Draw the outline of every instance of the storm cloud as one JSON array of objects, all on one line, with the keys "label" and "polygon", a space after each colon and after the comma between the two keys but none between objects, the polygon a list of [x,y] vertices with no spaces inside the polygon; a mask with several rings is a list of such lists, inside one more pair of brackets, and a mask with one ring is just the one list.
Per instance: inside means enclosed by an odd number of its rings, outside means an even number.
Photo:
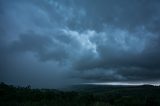
[{"label": "storm cloud", "polygon": [[18,85],[24,85],[29,84],[34,87],[62,87],[70,84],[108,82],[110,83],[115,82],[154,82],[159,83],[160,79],[160,22],[160,0],[123,0],[119,1],[115,0],[43,0],[1,0],[0,3],[0,75],[0,81]]}]

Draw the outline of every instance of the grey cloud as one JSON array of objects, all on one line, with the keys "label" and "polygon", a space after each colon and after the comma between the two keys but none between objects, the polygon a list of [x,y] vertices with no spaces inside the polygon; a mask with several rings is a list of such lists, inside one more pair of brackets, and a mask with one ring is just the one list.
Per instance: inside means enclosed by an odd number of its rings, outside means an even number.
[{"label": "grey cloud", "polygon": [[[30,33],[20,35],[19,39],[15,41],[11,44],[11,51],[16,52],[32,52],[36,54],[34,55],[37,55],[40,59],[45,61],[46,60],[54,60],[61,61],[69,56],[68,55],[66,48],[60,43],[62,42],[56,42],[55,39],[50,36],[40,35],[35,34],[32,32]],[[62,40],[64,41],[63,38]]]},{"label": "grey cloud", "polygon": [[[86,82],[108,82],[129,81],[127,82],[159,81],[160,69],[160,47],[159,24],[160,13],[159,8],[160,2],[157,0],[133,0],[135,1],[125,0],[120,1],[114,0],[66,0],[13,0],[1,0],[0,3],[0,53],[0,81],[6,81],[12,83],[21,83],[17,80],[23,80],[21,84],[31,83],[33,81],[32,85],[39,86],[60,86],[64,80],[66,84]],[[43,84],[38,83],[39,79]],[[36,80],[34,80],[34,76],[36,76]],[[50,84],[46,84],[47,81]]]},{"label": "grey cloud", "polygon": [[[118,1],[114,0],[112,1],[108,0],[104,0],[98,1],[100,0],[96,0],[93,2],[92,0],[89,0],[85,1],[81,1],[81,5],[85,7],[83,8],[86,8],[86,12],[88,13],[88,23],[84,24],[86,25],[90,25],[91,22],[93,24],[89,27],[96,29],[101,30],[103,24],[107,24],[111,25],[116,26],[127,29],[135,29],[135,28],[140,26],[144,26],[148,28],[148,30],[152,30],[150,26],[157,28],[159,24],[157,24],[157,22],[159,22],[158,18],[159,16],[159,11],[158,11],[160,3],[158,0],[152,0],[154,1],[148,0],[150,1],[142,0],[141,1],[137,0],[132,1],[126,0]],[[156,21],[156,24],[155,22]]]},{"label": "grey cloud", "polygon": [[[118,33],[113,33],[113,29],[108,29],[112,31],[106,31],[102,33],[97,34],[95,38],[96,39],[90,40],[95,43],[96,43],[98,56],[97,58],[93,58],[96,56],[91,54],[86,55],[84,55],[88,57],[81,57],[77,62],[75,66],[74,64],[76,70],[82,71],[93,70],[98,68],[99,70],[103,68],[104,73],[111,69],[117,70],[114,72],[117,72],[119,76],[123,77],[126,80],[120,79],[118,80],[126,81],[130,79],[131,81],[146,80],[152,80],[154,79],[159,80],[158,75],[160,69],[159,54],[158,56],[159,50],[154,48],[160,48],[158,47],[157,46],[158,42],[155,43],[155,39],[156,41],[159,40],[155,38],[154,35],[151,34],[150,33],[148,37],[148,32],[142,33],[123,33],[123,30],[118,30]],[[99,76],[95,74],[94,78],[92,74],[88,75],[88,79],[92,79],[95,78],[95,79],[99,80],[104,78],[106,81],[110,81],[107,76],[103,74],[99,71],[100,72]],[[118,38],[120,37],[121,38],[120,42],[116,40],[117,36]],[[110,75],[108,76],[113,77],[113,81],[115,81],[114,78],[115,73],[114,75]],[[132,67],[136,67],[139,69],[132,69]],[[140,35],[140,34],[146,34],[141,36]],[[114,28],[114,31],[116,31],[116,28]],[[92,71],[89,72],[92,73]]]},{"label": "grey cloud", "polygon": [[[141,34],[146,34],[144,35],[140,36],[141,33],[125,33],[125,31],[119,29],[117,33],[112,33],[115,31],[116,32],[117,29],[115,28],[108,31],[103,32],[96,35],[95,39],[91,40],[92,42],[96,43],[97,49],[97,51],[99,55],[99,59],[97,59],[95,60],[96,65],[92,63],[95,61],[90,62],[88,61],[88,64],[84,63],[85,66],[93,65],[91,66],[95,67],[114,67],[123,65],[130,66],[138,65],[139,66],[150,67],[148,66],[155,67],[159,67],[158,62],[155,60],[158,60],[159,56],[159,55],[153,53],[157,53],[158,53],[158,49],[156,52],[154,51],[155,49],[153,48],[157,48],[157,44],[152,44],[152,50],[150,47],[150,50],[148,44],[149,46],[155,40],[156,40],[152,35],[148,36],[148,32],[144,33]],[[151,63],[155,64],[155,66],[152,66]],[[82,68],[83,65],[79,66]],[[79,62],[82,64],[83,64],[83,62]],[[151,38],[153,41],[150,41]],[[93,57],[92,55],[92,59],[94,59]],[[142,36],[143,36],[145,37],[143,38]],[[90,59],[85,59],[88,60],[89,60]]]},{"label": "grey cloud", "polygon": [[104,82],[117,81],[124,81],[125,80],[125,76],[124,78],[121,74],[118,74],[116,69],[108,68],[110,69],[96,68],[95,69],[89,70],[85,70],[85,71],[81,73],[80,78],[84,79],[90,82],[103,82],[106,81]]}]

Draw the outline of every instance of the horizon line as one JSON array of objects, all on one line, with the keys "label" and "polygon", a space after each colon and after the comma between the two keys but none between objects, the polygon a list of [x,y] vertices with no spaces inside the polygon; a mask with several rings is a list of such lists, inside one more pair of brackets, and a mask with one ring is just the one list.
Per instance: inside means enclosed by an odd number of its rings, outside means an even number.
[{"label": "horizon line", "polygon": [[115,85],[119,86],[117,85],[124,86],[136,86],[147,85],[160,86],[160,83],[144,83],[140,82],[140,83],[126,82],[97,82],[99,83],[95,82],[97,83],[80,83],[82,84],[86,85],[84,84],[88,85],[86,84],[91,85],[114,85],[117,86]]}]

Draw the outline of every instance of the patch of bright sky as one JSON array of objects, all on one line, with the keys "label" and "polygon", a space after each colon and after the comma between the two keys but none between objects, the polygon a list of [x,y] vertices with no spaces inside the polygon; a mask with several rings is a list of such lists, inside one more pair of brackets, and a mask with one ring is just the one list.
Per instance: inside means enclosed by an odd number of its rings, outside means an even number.
[{"label": "patch of bright sky", "polygon": [[145,82],[141,83],[143,82],[137,83],[139,82],[135,83],[137,82],[103,82],[99,83],[85,83],[83,84],[97,85],[117,85],[128,86],[132,86],[145,85],[150,85],[159,86],[160,84],[160,83],[149,82]]}]

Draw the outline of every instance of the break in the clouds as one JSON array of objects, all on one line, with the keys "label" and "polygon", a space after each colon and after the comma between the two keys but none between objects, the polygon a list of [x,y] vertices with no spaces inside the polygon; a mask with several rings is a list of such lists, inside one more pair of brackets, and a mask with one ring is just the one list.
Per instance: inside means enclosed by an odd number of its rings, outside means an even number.
[{"label": "break in the clouds", "polygon": [[152,82],[156,83],[160,81],[160,5],[160,1],[158,0],[101,0],[25,0],[1,0],[0,3],[0,81],[20,85],[30,84],[34,87],[58,87],[65,86],[69,84],[78,83],[119,82],[128,82],[132,83],[143,82]]}]

